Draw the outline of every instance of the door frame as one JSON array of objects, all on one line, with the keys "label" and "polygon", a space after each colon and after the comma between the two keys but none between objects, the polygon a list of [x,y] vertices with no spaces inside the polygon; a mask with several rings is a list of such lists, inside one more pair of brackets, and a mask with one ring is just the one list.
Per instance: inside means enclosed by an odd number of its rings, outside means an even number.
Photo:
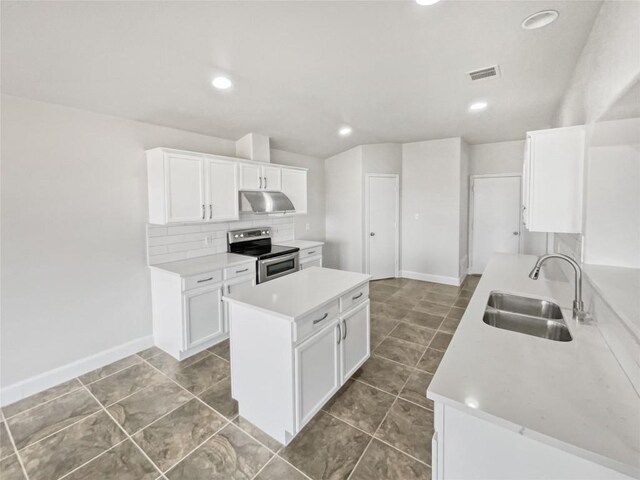
[{"label": "door frame", "polygon": [[370,217],[369,190],[370,179],[375,177],[384,178],[390,178],[395,179],[395,199],[396,203],[395,214],[395,277],[399,278],[399,262],[400,232],[399,228],[400,216],[400,183],[398,174],[383,174],[369,173],[365,175],[365,179],[364,226],[363,238],[364,246],[364,256],[365,263],[364,267],[365,273],[370,274],[370,252],[369,241]]},{"label": "door frame", "polygon": [[[522,191],[523,187],[522,180],[522,174],[518,173],[507,173],[503,174],[490,174],[470,175],[469,186],[469,204],[468,227],[468,266],[467,270],[470,275],[471,273],[473,262],[473,239],[474,213],[474,184],[476,179],[518,177],[520,180],[520,192],[519,199],[520,203],[519,212],[521,212],[522,202]],[[523,223],[522,215],[519,215],[519,222],[518,253],[521,253],[522,249]]]}]

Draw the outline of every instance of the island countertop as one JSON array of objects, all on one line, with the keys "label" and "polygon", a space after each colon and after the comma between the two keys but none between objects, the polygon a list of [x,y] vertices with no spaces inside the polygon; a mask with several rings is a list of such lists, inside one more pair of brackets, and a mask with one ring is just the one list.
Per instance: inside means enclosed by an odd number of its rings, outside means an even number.
[{"label": "island countertop", "polygon": [[[449,405],[529,437],[634,477],[640,474],[640,398],[594,323],[581,324],[572,319],[573,283],[528,279],[528,273],[536,261],[536,256],[495,254],[482,277],[455,334],[427,391],[427,396],[434,401]],[[569,342],[559,342],[490,327],[483,322],[483,314],[491,291],[499,291],[551,300],[560,305],[573,339]]]},{"label": "island countertop", "polygon": [[369,281],[370,275],[318,267],[311,267],[256,286],[256,287],[237,292],[223,298],[225,302],[244,304],[262,311],[269,312],[290,320],[294,321],[322,305],[335,300],[347,292]]}]

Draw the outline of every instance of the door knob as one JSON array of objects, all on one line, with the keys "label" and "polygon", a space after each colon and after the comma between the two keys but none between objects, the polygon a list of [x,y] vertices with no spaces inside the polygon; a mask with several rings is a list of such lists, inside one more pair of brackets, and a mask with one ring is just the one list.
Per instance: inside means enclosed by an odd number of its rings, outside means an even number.
[{"label": "door knob", "polygon": [[375,232],[370,232],[370,236],[372,237],[375,236]]},{"label": "door knob", "polygon": [[519,234],[519,232],[515,231],[513,233],[514,236],[518,236]]}]

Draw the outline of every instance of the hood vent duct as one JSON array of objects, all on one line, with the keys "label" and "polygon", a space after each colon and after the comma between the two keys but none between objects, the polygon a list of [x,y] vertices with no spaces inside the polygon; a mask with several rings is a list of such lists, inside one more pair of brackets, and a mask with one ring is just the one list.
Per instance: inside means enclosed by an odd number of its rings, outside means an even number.
[{"label": "hood vent duct", "polygon": [[467,73],[470,77],[472,81],[475,81],[496,76],[500,77],[500,70],[498,65],[489,67],[473,71]]},{"label": "hood vent duct", "polygon": [[250,212],[259,214],[295,212],[294,206],[290,199],[282,192],[270,191],[239,191],[240,212]]}]

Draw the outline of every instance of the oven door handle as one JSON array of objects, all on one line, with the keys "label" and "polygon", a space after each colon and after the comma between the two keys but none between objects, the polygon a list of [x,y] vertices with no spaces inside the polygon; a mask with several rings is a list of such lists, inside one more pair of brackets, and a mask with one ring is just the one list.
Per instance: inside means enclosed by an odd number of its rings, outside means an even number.
[{"label": "oven door handle", "polygon": [[277,262],[280,262],[296,258],[298,256],[299,256],[298,252],[294,252],[294,253],[263,260],[259,260],[261,264],[266,265]]}]

